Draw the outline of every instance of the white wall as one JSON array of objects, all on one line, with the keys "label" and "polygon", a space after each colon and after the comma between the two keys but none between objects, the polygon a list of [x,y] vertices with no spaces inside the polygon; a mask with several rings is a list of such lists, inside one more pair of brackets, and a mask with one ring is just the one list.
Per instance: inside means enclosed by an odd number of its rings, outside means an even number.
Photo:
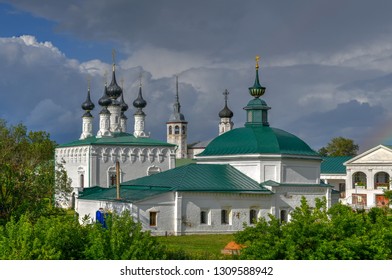
[{"label": "white wall", "polygon": [[313,158],[309,158],[283,157],[279,155],[243,155],[239,156],[204,157],[198,158],[198,164],[229,164],[236,168],[243,173],[259,183],[271,180],[280,183],[312,184],[316,184],[320,183],[320,164],[321,160]]},{"label": "white wall", "polygon": [[175,167],[175,163],[174,150],[167,147],[135,147],[97,146],[82,146],[78,147],[74,147],[56,148],[56,163],[63,161],[69,178],[72,180],[72,187],[76,188],[80,188],[80,174],[84,172],[84,187],[99,185],[106,188],[109,185],[108,176],[109,169],[115,170],[115,162],[119,159],[121,172],[120,178],[122,182],[148,175],[148,169],[151,167],[156,167],[163,171],[170,169]]},{"label": "white wall", "polygon": [[308,159],[310,160],[298,159],[282,159],[282,181],[280,181],[284,183],[307,184],[312,184],[316,183],[316,184],[320,183],[320,160]]},{"label": "white wall", "polygon": [[[144,230],[148,230],[154,235],[210,234],[227,233],[233,233],[243,229],[244,223],[250,225],[250,210],[253,209],[257,211],[257,218],[263,217],[269,219],[269,214],[275,215],[279,219],[281,210],[286,210],[288,214],[296,207],[300,205],[301,199],[304,195],[311,207],[314,207],[316,198],[321,198],[326,197],[330,206],[331,198],[329,188],[319,187],[307,187],[274,187],[273,190],[277,194],[258,194],[191,192],[169,192],[146,200],[133,203],[127,203],[112,201],[94,201],[79,199],[77,202],[77,211],[82,219],[85,215],[89,215],[95,221],[95,212],[100,208],[112,212],[120,212],[126,209],[130,210],[135,221],[141,222]],[[157,212],[157,226],[150,226],[149,221],[149,216],[150,212]],[[221,224],[221,210],[225,208],[228,212],[228,224]],[[201,225],[200,214],[201,210],[208,213],[207,223]]]},{"label": "white wall", "polygon": [[[76,210],[79,215],[79,221],[81,222],[85,216],[90,217],[90,222],[95,222],[95,212],[101,208],[106,212],[113,212],[120,213],[125,210],[129,210],[135,222],[141,222],[144,231],[151,231],[151,235],[166,235],[164,234],[173,235],[174,233],[174,193],[170,192],[150,199],[134,203],[127,202],[107,201],[77,199]],[[150,211],[157,212],[157,226],[149,226]]]}]

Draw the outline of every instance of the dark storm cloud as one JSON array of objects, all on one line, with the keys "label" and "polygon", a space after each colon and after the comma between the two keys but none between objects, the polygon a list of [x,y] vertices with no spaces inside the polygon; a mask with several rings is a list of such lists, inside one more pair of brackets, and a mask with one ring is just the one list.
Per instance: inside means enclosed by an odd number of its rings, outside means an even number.
[{"label": "dark storm cloud", "polygon": [[255,1],[214,0],[186,1],[181,0],[157,1],[116,0],[106,1],[99,0],[75,1],[15,0],[9,2],[19,8],[58,23],[58,30],[77,34],[80,38],[110,41],[116,41],[130,52],[134,48],[147,45],[179,51],[189,51],[209,55],[211,59],[221,60],[234,55],[233,59],[240,59],[256,53],[261,53],[268,58],[274,55],[302,52],[331,52],[391,35],[392,27],[390,13],[392,1]]},{"label": "dark storm cloud", "polygon": [[[143,93],[148,103],[146,125],[153,138],[165,139],[165,122],[171,114],[175,91],[175,75],[179,74],[181,109],[189,123],[189,142],[209,139],[217,135],[218,113],[223,107],[222,91],[229,89],[229,106],[234,113],[235,127],[241,127],[246,119],[243,108],[250,99],[247,89],[254,81],[254,55],[261,55],[260,81],[268,88],[263,99],[271,106],[270,121],[272,126],[282,128],[298,135],[315,148],[325,145],[333,136],[355,137],[356,142],[361,142],[372,123],[385,121],[392,117],[387,109],[392,106],[391,84],[392,62],[392,18],[390,14],[392,1],[235,1],[231,0],[201,1],[102,1],[98,0],[72,1],[15,0],[6,2],[23,11],[54,22],[56,32],[81,39],[92,46],[98,41],[110,44],[120,51],[117,60],[119,77],[124,77],[127,104],[131,105],[138,91],[138,76],[143,72]],[[79,138],[82,112],[79,106],[85,100],[87,76],[92,76],[92,97],[95,104],[103,92],[104,72],[110,70],[107,58],[100,57],[87,61],[75,61],[63,54],[62,46],[39,42],[27,43],[19,38],[2,38],[0,49],[0,92],[19,94],[20,100],[16,109],[12,98],[1,101],[2,116],[15,121],[23,121],[37,129],[49,130],[59,143]],[[133,131],[132,107],[130,109],[128,131]],[[97,124],[99,109],[97,105],[93,113]]]},{"label": "dark storm cloud", "polygon": [[[314,148],[318,149],[326,145],[333,137],[343,137],[353,139],[363,149],[361,146],[364,142],[365,137],[370,138],[374,129],[378,124],[382,123],[386,116],[386,110],[380,106],[372,106],[367,103],[361,103],[355,100],[351,100],[351,101],[339,104],[335,109],[324,112],[317,112],[301,117],[290,125],[292,131],[307,140]],[[356,139],[363,139],[359,141]]]}]

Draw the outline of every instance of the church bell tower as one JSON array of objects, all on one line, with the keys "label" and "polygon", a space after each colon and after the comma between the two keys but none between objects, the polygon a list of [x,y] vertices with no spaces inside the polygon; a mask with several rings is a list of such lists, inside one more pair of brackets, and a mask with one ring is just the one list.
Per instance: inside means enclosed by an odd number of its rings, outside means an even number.
[{"label": "church bell tower", "polygon": [[173,112],[170,117],[169,121],[166,123],[167,127],[167,142],[173,144],[177,145],[176,158],[187,158],[187,126],[188,122],[185,119],[184,115],[180,111],[181,106],[179,101],[178,84],[178,76],[176,76],[176,95],[175,102],[173,105]]}]

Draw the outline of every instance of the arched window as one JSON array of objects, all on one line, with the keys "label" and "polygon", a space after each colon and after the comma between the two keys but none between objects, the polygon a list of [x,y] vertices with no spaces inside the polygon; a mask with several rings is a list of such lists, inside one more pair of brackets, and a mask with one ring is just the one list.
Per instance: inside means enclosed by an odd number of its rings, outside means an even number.
[{"label": "arched window", "polygon": [[353,188],[362,188],[366,189],[367,187],[366,185],[367,181],[367,177],[365,173],[363,172],[357,172],[353,174]]},{"label": "arched window", "polygon": [[75,193],[72,193],[71,202],[71,209],[75,209],[75,204],[76,200],[75,197]]},{"label": "arched window", "polygon": [[180,129],[178,125],[176,125],[174,130],[175,134],[179,134],[179,131]]},{"label": "arched window", "polygon": [[79,183],[80,187],[80,188],[84,188],[84,174],[82,174],[84,173],[80,174],[80,185]]},{"label": "arched window", "polygon": [[182,134],[185,134],[186,132],[186,128],[184,124],[182,127]]},{"label": "arched window", "polygon": [[110,185],[116,185],[116,174],[115,173],[111,173],[110,176]]},{"label": "arched window", "polygon": [[[117,182],[116,170],[115,166],[113,166],[109,168],[107,172],[107,185],[108,187],[113,186],[115,186]],[[122,176],[121,173],[121,168],[120,170],[120,183],[121,181]]]},{"label": "arched window", "polygon": [[374,180],[375,184],[374,188],[377,189],[389,189],[390,183],[390,177],[388,173],[384,172],[379,172],[375,174]]},{"label": "arched window", "polygon": [[172,133],[172,126],[169,126],[168,131],[170,132],[168,132],[170,136]]},{"label": "arched window", "polygon": [[84,180],[85,178],[84,177],[85,171],[83,167],[81,165],[79,168],[78,166],[77,173],[78,171],[79,180],[78,185],[79,183],[79,188],[84,188],[85,186],[85,180]]},{"label": "arched window", "polygon": [[161,169],[159,167],[155,166],[150,166],[147,170],[147,175],[151,175],[156,174],[161,172]]}]

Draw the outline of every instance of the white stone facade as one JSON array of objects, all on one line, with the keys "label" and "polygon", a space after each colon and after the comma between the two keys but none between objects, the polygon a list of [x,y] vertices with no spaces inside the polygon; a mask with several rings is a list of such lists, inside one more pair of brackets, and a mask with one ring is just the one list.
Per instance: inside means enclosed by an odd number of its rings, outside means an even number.
[{"label": "white stone facade", "polygon": [[55,157],[56,162],[62,163],[67,171],[68,176],[72,181],[72,187],[75,188],[89,187],[98,185],[102,187],[107,187],[113,183],[110,180],[111,175],[115,173],[115,164],[118,159],[121,167],[120,178],[121,182],[149,175],[152,170],[164,171],[175,167],[175,159],[174,148],[162,147],[146,147],[140,146],[136,147],[106,146],[98,146],[86,145],[88,146],[66,147],[56,148]]},{"label": "white stone facade", "polygon": [[346,169],[346,196],[343,202],[358,207],[362,207],[366,208],[386,206],[388,202],[383,194],[385,190],[391,189],[392,165],[392,148],[383,145],[379,145],[353,158],[345,163]]},{"label": "white stone facade", "polygon": [[205,157],[195,157],[198,159],[198,163],[221,164],[228,163],[243,173],[259,183],[271,180],[279,183],[308,184],[320,184],[320,161],[322,160],[312,157],[307,158],[305,157],[301,158],[278,155],[256,155],[229,156],[213,157],[203,156]]},{"label": "white stone facade", "polygon": [[[300,204],[300,200],[305,197],[311,207],[315,207],[315,199],[326,197],[330,206],[330,189],[323,187],[279,187],[274,190],[277,194],[247,194],[225,193],[185,192],[169,192],[153,198],[133,203],[127,203],[111,201],[101,201],[79,200],[76,208],[81,220],[86,216],[90,217],[91,222],[95,221],[95,212],[101,208],[107,212],[119,212],[128,209],[135,220],[142,223],[143,230],[149,230],[154,235],[176,235],[199,234],[210,234],[233,233],[243,229],[245,224],[250,225],[252,214],[256,220],[263,217],[269,220],[269,213],[279,219],[289,221],[292,210]],[[151,212],[156,213],[156,221],[155,225],[150,225]],[[226,211],[226,220],[222,218],[222,210]]]}]

